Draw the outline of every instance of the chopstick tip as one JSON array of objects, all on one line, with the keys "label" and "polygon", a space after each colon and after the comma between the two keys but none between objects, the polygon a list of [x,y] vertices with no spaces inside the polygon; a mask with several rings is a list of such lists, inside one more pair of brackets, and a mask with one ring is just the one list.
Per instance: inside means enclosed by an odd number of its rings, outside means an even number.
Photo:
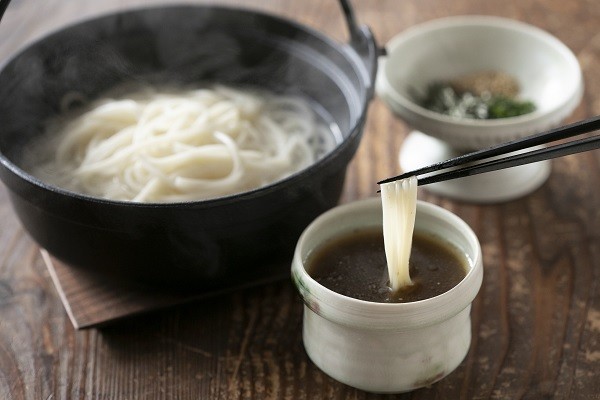
[{"label": "chopstick tip", "polygon": [[413,171],[414,172],[409,172],[403,173],[399,175],[391,177],[378,181],[377,184],[380,185],[411,177],[417,174]]}]

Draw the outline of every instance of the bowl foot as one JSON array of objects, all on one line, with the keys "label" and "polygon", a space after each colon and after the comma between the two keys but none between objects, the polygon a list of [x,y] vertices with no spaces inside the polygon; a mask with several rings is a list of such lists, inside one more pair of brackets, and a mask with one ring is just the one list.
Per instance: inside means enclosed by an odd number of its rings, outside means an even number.
[{"label": "bowl foot", "polygon": [[[550,161],[539,162],[453,180],[431,184],[423,187],[425,190],[438,195],[464,201],[480,203],[493,203],[513,200],[527,195],[539,188],[549,177],[551,169]],[[405,140],[399,152],[399,163],[402,171],[408,171],[449,159],[460,155],[462,153],[454,149],[444,142],[415,130],[410,133]]]}]

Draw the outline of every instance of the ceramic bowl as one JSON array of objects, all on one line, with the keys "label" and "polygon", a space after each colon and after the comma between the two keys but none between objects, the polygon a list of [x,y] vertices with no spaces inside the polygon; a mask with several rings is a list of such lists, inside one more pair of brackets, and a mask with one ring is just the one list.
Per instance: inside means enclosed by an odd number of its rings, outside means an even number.
[{"label": "ceramic bowl", "polygon": [[[513,20],[488,16],[459,16],[433,20],[408,29],[390,40],[386,47],[387,55],[380,59],[380,72],[377,79],[377,93],[400,118],[417,130],[444,141],[454,148],[461,150],[473,150],[495,145],[555,127],[570,115],[581,99],[583,91],[583,82],[581,69],[577,59],[568,47],[555,37],[539,28]],[[520,116],[492,120],[458,119],[425,109],[415,102],[415,97],[422,96],[432,82],[448,80],[483,70],[495,70],[511,74],[520,84],[520,98],[533,101],[537,108],[534,112]]]},{"label": "ceramic bowl", "polygon": [[342,295],[327,289],[312,278],[305,262],[312,251],[327,240],[357,228],[382,226],[381,199],[373,198],[336,207],[321,215],[308,226],[299,239],[292,264],[293,280],[304,302],[303,329],[303,342],[308,355],[319,368],[333,378],[348,385],[371,392],[386,393],[405,392],[434,383],[452,372],[461,362],[469,350],[471,339],[470,307],[481,286],[483,274],[481,249],[477,237],[465,222],[450,212],[432,204],[418,202],[415,229],[439,235],[461,249],[471,259],[471,266],[465,278],[452,289],[436,297],[410,303],[379,303],[363,301]]}]

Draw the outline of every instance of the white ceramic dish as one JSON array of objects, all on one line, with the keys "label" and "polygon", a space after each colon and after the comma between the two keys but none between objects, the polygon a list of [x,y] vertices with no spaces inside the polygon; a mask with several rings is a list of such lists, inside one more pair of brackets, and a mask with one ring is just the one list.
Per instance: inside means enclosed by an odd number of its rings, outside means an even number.
[{"label": "white ceramic dish", "polygon": [[[444,141],[457,150],[474,150],[513,140],[557,126],[568,116],[580,102],[583,91],[583,80],[580,66],[574,54],[560,40],[539,28],[513,20],[488,16],[460,16],[438,19],[410,28],[393,38],[386,46],[387,56],[380,57],[380,69],[376,84],[377,93],[397,115],[414,128]],[[482,70],[496,70],[510,74],[518,80],[521,88],[521,98],[533,101],[536,105],[536,111],[522,116],[492,120],[457,119],[428,110],[415,103],[413,93],[423,94],[432,82],[450,79]]]},{"label": "white ceramic dish", "polygon": [[476,236],[466,223],[450,212],[432,204],[418,202],[416,229],[434,233],[446,239],[464,251],[472,261],[471,267],[465,278],[451,290],[433,298],[410,303],[376,303],[359,300],[336,293],[319,284],[307,272],[305,262],[311,251],[328,239],[358,227],[382,226],[381,202],[379,197],[339,206],[323,214],[309,225],[299,239],[292,264],[292,277],[304,301],[303,338],[307,354],[318,367],[336,380],[363,390],[381,393],[396,393],[409,391],[438,381],[454,370],[467,354],[471,340],[470,306],[481,286],[483,274],[481,248]]}]

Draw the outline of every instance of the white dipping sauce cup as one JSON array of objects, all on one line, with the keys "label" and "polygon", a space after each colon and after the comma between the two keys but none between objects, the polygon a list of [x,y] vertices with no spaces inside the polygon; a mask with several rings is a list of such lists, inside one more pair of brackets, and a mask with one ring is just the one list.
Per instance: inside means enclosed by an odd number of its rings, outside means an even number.
[{"label": "white dipping sauce cup", "polygon": [[408,303],[379,303],[363,301],[336,293],[318,283],[310,276],[305,263],[311,252],[327,241],[358,228],[382,226],[381,202],[378,197],[335,207],[315,219],[305,230],[299,239],[292,264],[292,278],[304,301],[303,340],[308,356],[326,374],[343,383],[366,391],[382,393],[396,393],[408,391],[432,384],[452,372],[461,362],[469,350],[471,339],[470,307],[481,286],[483,275],[481,247],[475,234],[463,220],[441,207],[418,201],[415,229],[434,234],[451,243],[463,252],[470,259],[470,268],[463,280],[447,292],[425,300]]}]

